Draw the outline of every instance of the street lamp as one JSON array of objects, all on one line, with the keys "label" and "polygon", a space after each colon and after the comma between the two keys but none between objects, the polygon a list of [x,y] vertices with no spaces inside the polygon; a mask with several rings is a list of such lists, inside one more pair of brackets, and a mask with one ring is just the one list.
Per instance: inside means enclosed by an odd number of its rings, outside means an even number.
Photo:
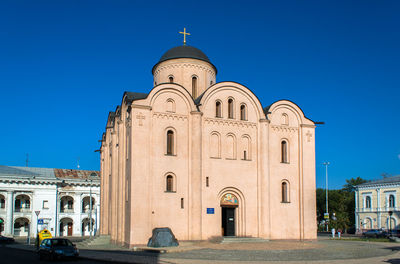
[{"label": "street lamp", "polygon": [[[330,163],[328,162],[324,162],[323,165],[325,166],[326,170],[326,215],[328,216],[328,220],[329,220],[328,202],[328,166]],[[329,221],[327,221],[326,227],[326,231],[328,231],[328,223]]]}]

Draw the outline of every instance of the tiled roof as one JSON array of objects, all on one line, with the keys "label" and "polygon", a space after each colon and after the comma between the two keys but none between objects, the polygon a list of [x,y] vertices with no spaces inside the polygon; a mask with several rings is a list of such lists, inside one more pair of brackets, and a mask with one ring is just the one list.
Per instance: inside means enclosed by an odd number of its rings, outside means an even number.
[{"label": "tiled roof", "polygon": [[396,175],[396,176],[387,177],[379,180],[372,181],[358,185],[356,186],[360,187],[373,185],[386,184],[396,183],[400,183],[400,175]]},{"label": "tiled roof", "polygon": [[62,179],[76,179],[87,180],[85,179],[92,180],[100,180],[100,173],[99,171],[89,170],[82,170],[62,169],[54,169],[54,172],[57,178]]},{"label": "tiled roof", "polygon": [[10,166],[6,166],[0,165],[0,176],[7,176],[11,177],[16,176],[35,177],[42,178],[48,178],[55,179],[55,177],[54,170],[49,168],[24,167]]},{"label": "tiled roof", "polygon": [[6,166],[0,165],[0,177],[12,177],[16,178],[20,177],[24,178],[29,177],[33,177],[37,179],[44,179],[51,180],[64,179],[89,180],[100,181],[100,172],[93,170],[84,170],[62,169],[48,168],[26,167]]}]

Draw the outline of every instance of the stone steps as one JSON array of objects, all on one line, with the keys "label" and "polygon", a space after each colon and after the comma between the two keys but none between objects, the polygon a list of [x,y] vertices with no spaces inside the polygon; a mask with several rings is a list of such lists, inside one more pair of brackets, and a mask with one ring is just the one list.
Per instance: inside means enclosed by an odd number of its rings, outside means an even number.
[{"label": "stone steps", "polygon": [[223,237],[221,243],[256,243],[263,242],[267,242],[270,240],[260,238],[252,237]]},{"label": "stone steps", "polygon": [[90,246],[101,245],[105,245],[110,244],[110,241],[111,239],[109,235],[102,235],[98,236],[86,239],[84,241],[77,243],[78,245],[83,246]]}]

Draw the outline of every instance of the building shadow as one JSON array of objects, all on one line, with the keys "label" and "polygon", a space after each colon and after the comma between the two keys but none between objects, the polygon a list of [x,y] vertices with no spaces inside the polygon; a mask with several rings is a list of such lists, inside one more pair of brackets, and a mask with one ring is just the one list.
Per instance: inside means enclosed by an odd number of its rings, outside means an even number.
[{"label": "building shadow", "polygon": [[122,263],[144,263],[155,264],[159,263],[160,253],[156,251],[139,251],[117,250],[105,250],[85,249],[79,251],[81,252],[80,257],[84,259],[95,259],[100,261]]}]

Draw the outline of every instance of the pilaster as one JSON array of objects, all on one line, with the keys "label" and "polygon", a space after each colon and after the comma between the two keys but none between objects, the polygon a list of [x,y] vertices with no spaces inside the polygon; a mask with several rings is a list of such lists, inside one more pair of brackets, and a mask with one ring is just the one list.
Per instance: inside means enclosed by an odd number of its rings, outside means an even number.
[{"label": "pilaster", "polygon": [[14,195],[13,191],[7,191],[7,211],[6,220],[5,231],[5,235],[13,235],[13,215]]}]

